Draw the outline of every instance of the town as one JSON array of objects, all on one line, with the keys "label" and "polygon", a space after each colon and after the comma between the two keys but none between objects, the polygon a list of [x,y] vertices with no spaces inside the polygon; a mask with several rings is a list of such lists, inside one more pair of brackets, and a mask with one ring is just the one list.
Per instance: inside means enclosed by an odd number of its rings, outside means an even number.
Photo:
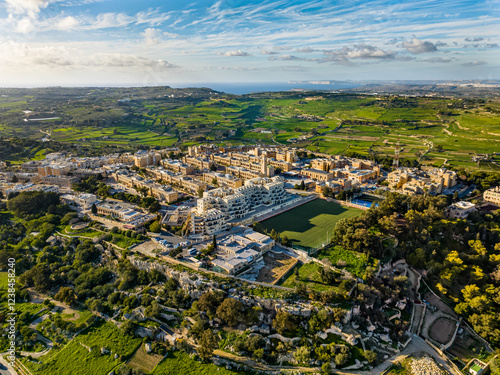
[{"label": "town", "polygon": [[[157,365],[168,348],[176,348],[189,354],[195,350],[203,361],[209,360],[232,371],[271,371],[296,366],[302,371],[376,371],[380,373],[395,366],[390,358],[416,353],[427,353],[416,366],[457,374],[463,369],[480,375],[489,365],[482,354],[494,352],[488,343],[422,281],[421,260],[411,253],[408,261],[397,256],[396,249],[405,229],[414,230],[416,209],[444,220],[434,210],[439,206],[447,219],[461,221],[476,213],[491,213],[500,206],[500,188],[489,188],[479,196],[475,185],[462,181],[455,171],[439,168],[400,168],[396,150],[393,169],[388,171],[374,161],[311,152],[305,149],[279,146],[220,146],[204,144],[180,149],[175,147],[93,157],[77,157],[63,152],[49,153],[42,159],[14,166],[2,163],[0,190],[10,210],[25,210],[29,218],[30,207],[16,208],[15,200],[27,196],[56,196],[69,210],[56,228],[44,236],[54,248],[79,245],[97,249],[92,258],[98,267],[115,269],[121,283],[105,293],[107,304],[89,289],[85,305],[97,318],[89,318],[81,329],[96,323],[99,318],[133,337],[143,337],[146,343],[127,363],[133,367],[136,356],[150,357]],[[78,303],[72,288],[43,286],[31,275],[22,279],[38,293],[49,293],[53,309],[28,326],[40,336],[41,353],[22,352],[29,358],[18,363],[20,374],[47,367],[42,357],[54,347],[71,341],[71,331],[53,340],[56,323],[57,309],[69,314]],[[350,236],[334,225],[377,209],[387,210],[387,216],[381,216],[371,254],[348,252]],[[323,231],[314,220],[321,210],[332,227]],[[393,200],[406,199],[407,214],[398,216]],[[30,241],[33,250],[45,252],[44,241]],[[130,272],[144,272],[145,281],[132,281]],[[37,239],[44,230],[38,223],[31,235]],[[103,344],[100,355],[109,355],[114,351]],[[460,264],[451,252],[444,262]],[[365,232],[361,241],[374,241],[374,235]],[[449,352],[463,357],[462,362],[451,360]],[[24,334],[26,350],[34,344]],[[313,338],[314,354],[306,341]],[[115,351],[115,360],[124,355]],[[222,340],[218,347],[213,340]]]}]

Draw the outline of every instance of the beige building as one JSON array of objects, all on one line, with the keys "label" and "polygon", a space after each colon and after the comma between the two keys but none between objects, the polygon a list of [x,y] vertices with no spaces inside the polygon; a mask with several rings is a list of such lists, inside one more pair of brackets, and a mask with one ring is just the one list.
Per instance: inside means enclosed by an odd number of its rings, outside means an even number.
[{"label": "beige building", "polygon": [[335,177],[332,173],[317,169],[311,169],[302,169],[300,173],[302,175],[308,177],[317,181],[329,181],[331,180]]},{"label": "beige building", "polygon": [[60,176],[67,175],[71,169],[71,166],[68,164],[61,165],[59,164],[47,164],[38,167],[38,173],[41,177],[46,176]]},{"label": "beige building", "polygon": [[167,159],[161,160],[161,164],[164,168],[173,172],[178,172],[187,175],[193,174],[193,173],[195,169],[196,168],[191,165],[189,165],[178,160]]},{"label": "beige building", "polygon": [[229,174],[225,174],[214,172],[205,172],[203,175],[203,180],[207,183],[213,185],[215,181],[218,186],[222,186],[227,187],[234,189],[243,186],[244,181],[233,176]]},{"label": "beige building", "polygon": [[197,157],[186,156],[183,160],[186,164],[193,166],[197,169],[201,170],[206,169],[208,169],[215,164],[213,161],[207,158]]},{"label": "beige building", "polygon": [[495,204],[498,205],[500,205],[500,187],[496,187],[485,191],[483,195],[484,200]]},{"label": "beige building", "polygon": [[155,166],[159,164],[161,160],[161,154],[156,152],[139,152],[134,155],[134,165],[140,168],[144,168],[150,166]]}]

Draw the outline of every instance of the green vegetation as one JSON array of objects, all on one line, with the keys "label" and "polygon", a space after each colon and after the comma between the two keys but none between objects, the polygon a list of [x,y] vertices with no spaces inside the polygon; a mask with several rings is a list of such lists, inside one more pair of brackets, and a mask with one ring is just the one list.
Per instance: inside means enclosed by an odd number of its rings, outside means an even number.
[{"label": "green vegetation", "polygon": [[261,230],[270,232],[273,228],[282,237],[286,236],[290,239],[291,243],[306,247],[320,247],[328,241],[332,234],[332,230],[337,222],[342,219],[359,215],[362,211],[358,209],[344,206],[333,202],[328,202],[325,200],[317,199],[264,221],[260,223]]},{"label": "green vegetation", "polygon": [[[15,162],[42,157],[44,153],[65,148],[76,154],[88,155],[97,152],[112,152],[145,148],[189,145],[207,142],[220,142],[232,144],[278,143],[301,145],[313,151],[359,156],[377,160],[390,167],[398,139],[401,147],[401,162],[405,165],[427,164],[440,166],[446,161],[448,166],[456,168],[498,170],[498,156],[493,154],[500,150],[498,113],[499,103],[497,99],[457,99],[437,97],[400,97],[392,95],[373,96],[360,94],[313,92],[282,92],[260,93],[239,96],[216,93],[208,89],[174,89],[167,87],[147,87],[143,88],[90,88],[3,89],[4,97],[0,98],[0,129],[4,137],[18,137],[17,141],[0,148],[0,157]],[[472,155],[489,154],[489,160],[478,164],[472,161]],[[23,121],[45,117],[58,117],[58,119],[41,121]],[[57,109],[50,116],[46,114],[48,106]],[[75,142],[84,139],[86,144],[75,147]],[[293,142],[304,135],[305,140]],[[49,142],[38,142],[44,137]],[[32,110],[28,115],[22,110]]]},{"label": "green vegetation", "polygon": [[[77,337],[67,345],[60,350],[54,349],[45,356],[39,359],[41,364],[25,361],[25,363],[30,370],[39,374],[67,374],[69,375],[77,373],[82,375],[105,374],[109,372],[133,353],[140,344],[142,340],[121,334],[121,331],[112,324],[101,321],[101,322],[91,327],[85,332]],[[101,348],[106,348],[111,352],[107,354],[101,354]],[[118,359],[114,358],[114,354],[118,354]]]},{"label": "green vegetation", "polygon": [[334,246],[328,249],[324,249],[314,255],[320,260],[327,259],[331,262],[332,265],[341,268],[345,269],[357,277],[361,277],[364,273],[368,264],[368,258],[366,254],[360,253],[345,249],[340,246]]},{"label": "green vegetation", "polygon": [[155,375],[186,375],[190,374],[211,375],[217,374],[218,375],[235,375],[240,373],[231,371],[223,367],[218,367],[212,364],[203,364],[190,358],[190,356],[184,352],[180,351],[176,351],[168,354],[164,360],[158,364],[152,374]]}]

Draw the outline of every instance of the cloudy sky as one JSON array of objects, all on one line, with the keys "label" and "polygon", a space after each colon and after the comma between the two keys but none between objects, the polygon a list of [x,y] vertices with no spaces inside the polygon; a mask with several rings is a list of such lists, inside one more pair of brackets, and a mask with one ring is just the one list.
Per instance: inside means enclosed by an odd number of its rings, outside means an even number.
[{"label": "cloudy sky", "polygon": [[347,1],[285,0],[256,1],[248,0],[141,0],[0,0],[0,86],[80,85],[173,85],[185,83],[222,82],[285,82],[290,80],[443,79],[500,79],[500,0],[429,0],[419,1],[405,0]]}]

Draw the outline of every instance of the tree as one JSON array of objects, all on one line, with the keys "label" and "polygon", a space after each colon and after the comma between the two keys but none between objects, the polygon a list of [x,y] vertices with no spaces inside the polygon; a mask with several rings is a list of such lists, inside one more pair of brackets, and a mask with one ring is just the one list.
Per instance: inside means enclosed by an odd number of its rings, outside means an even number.
[{"label": "tree", "polygon": [[371,363],[375,362],[377,358],[377,354],[373,351],[369,350],[365,350],[364,352],[364,356],[369,363]]},{"label": "tree", "polygon": [[276,316],[273,320],[273,325],[276,330],[279,334],[283,334],[287,331],[294,331],[297,327],[293,317],[291,314],[283,310],[279,310],[276,315]]},{"label": "tree", "polygon": [[321,375],[329,375],[331,372],[331,366],[329,362],[325,363],[321,366]]},{"label": "tree", "polygon": [[305,365],[309,364],[311,358],[311,354],[309,348],[306,346],[301,346],[295,351],[294,356],[294,357],[299,364],[303,364]]},{"label": "tree", "polygon": [[241,318],[243,310],[243,304],[239,301],[233,298],[226,298],[218,308],[217,307],[216,315],[230,326],[235,326]]},{"label": "tree", "polygon": [[121,328],[125,335],[133,336],[135,331],[135,324],[130,320],[126,320],[121,326]]},{"label": "tree", "polygon": [[154,202],[150,204],[148,208],[149,212],[154,213],[158,212],[161,208],[161,204],[156,200],[154,200]]},{"label": "tree", "polygon": [[57,300],[66,303],[69,305],[75,304],[76,300],[76,296],[73,289],[69,287],[61,287],[59,291],[54,297]]},{"label": "tree", "polygon": [[211,164],[210,166],[210,170],[214,172],[217,171],[217,166],[215,164]]},{"label": "tree", "polygon": [[217,340],[211,329],[206,329],[203,333],[198,343],[199,345],[197,349],[199,355],[203,362],[208,362],[212,356],[213,352],[217,347]]},{"label": "tree", "polygon": [[158,219],[151,224],[149,228],[150,232],[159,233],[161,230],[161,225]]},{"label": "tree", "polygon": [[490,363],[490,367],[491,375],[500,375],[500,358],[495,358],[497,359],[493,359]]},{"label": "tree", "polygon": [[197,191],[197,193],[198,197],[202,198],[203,197],[204,189],[200,186]]},{"label": "tree", "polygon": [[215,234],[213,235],[212,244],[212,251],[216,251],[217,249],[217,243]]},{"label": "tree", "polygon": [[97,208],[94,202],[91,207],[91,212],[93,215],[97,215],[98,211],[97,212]]},{"label": "tree", "polygon": [[349,353],[339,352],[335,357],[335,363],[337,366],[341,366],[348,362],[349,357]]},{"label": "tree", "polygon": [[302,180],[300,184],[300,190],[306,190],[306,188],[304,180]]}]

